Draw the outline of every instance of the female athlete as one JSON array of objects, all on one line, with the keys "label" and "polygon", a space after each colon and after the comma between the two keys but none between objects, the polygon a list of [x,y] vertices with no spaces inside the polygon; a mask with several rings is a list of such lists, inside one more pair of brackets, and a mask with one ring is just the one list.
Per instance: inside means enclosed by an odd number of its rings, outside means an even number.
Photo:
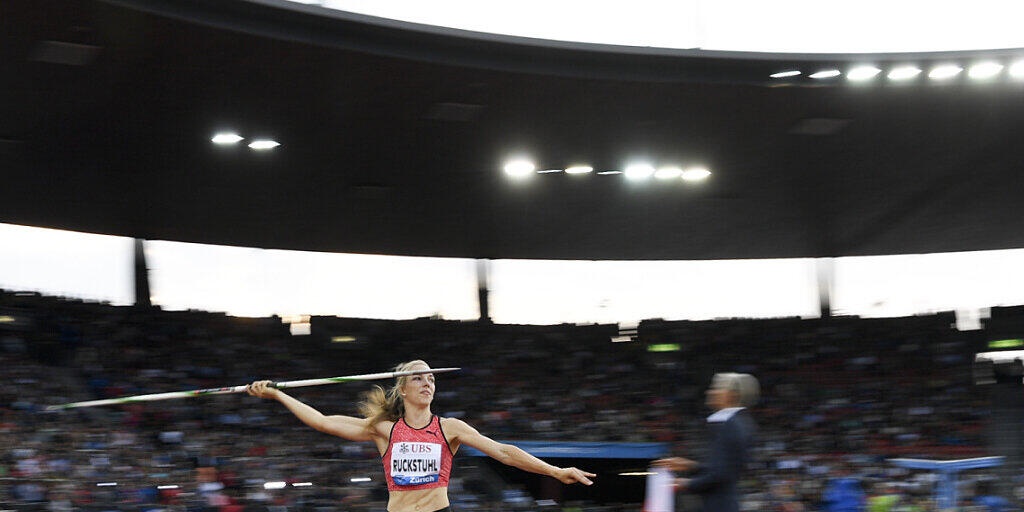
[{"label": "female athlete", "polygon": [[[474,448],[503,463],[531,472],[553,477],[566,484],[579,483],[591,486],[593,474],[573,467],[561,468],[550,465],[514,446],[497,442],[481,434],[471,426],[456,418],[440,418],[432,414],[430,407],[436,389],[433,373],[399,377],[388,393],[378,386],[368,394],[359,406],[364,418],[335,415],[327,416],[277,389],[268,387],[269,381],[256,381],[246,387],[250,395],[279,401],[305,424],[319,431],[353,441],[373,441],[381,454],[389,493],[387,511],[392,512],[430,512],[450,510],[447,489],[452,469],[452,457],[462,445]],[[415,360],[398,365],[396,371],[430,369],[425,361]]]}]

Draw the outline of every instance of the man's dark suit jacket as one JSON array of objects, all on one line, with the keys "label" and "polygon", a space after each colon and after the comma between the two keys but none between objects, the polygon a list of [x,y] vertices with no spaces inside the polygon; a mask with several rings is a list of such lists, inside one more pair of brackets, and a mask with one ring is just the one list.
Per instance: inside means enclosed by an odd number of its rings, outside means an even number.
[{"label": "man's dark suit jacket", "polygon": [[708,423],[712,436],[708,459],[698,467],[695,474],[687,486],[686,492],[701,495],[704,512],[738,512],[739,508],[736,486],[742,472],[745,468],[752,451],[757,428],[747,409],[740,409],[725,421],[713,421],[715,414],[710,418]]}]

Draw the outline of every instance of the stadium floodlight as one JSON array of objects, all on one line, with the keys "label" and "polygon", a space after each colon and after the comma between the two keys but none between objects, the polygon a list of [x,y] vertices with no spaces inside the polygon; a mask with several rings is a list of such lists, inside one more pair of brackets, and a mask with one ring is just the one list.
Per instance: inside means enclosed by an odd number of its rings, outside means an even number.
[{"label": "stadium floodlight", "polygon": [[914,78],[920,74],[922,70],[913,66],[901,66],[891,70],[887,75],[889,79],[898,81],[907,80]]},{"label": "stadium floodlight", "polygon": [[593,168],[589,166],[578,165],[580,166],[572,166],[565,169],[565,174],[585,174],[593,172]]},{"label": "stadium floodlight", "polygon": [[786,71],[778,72],[770,75],[771,78],[783,78],[797,76],[801,74],[801,71],[797,70],[788,70]]},{"label": "stadium floodlight", "polygon": [[1003,65],[996,62],[989,61],[976,64],[971,67],[968,72],[968,76],[973,79],[985,79],[993,77],[1001,72],[1004,67]]},{"label": "stadium floodlight", "polygon": [[683,180],[692,182],[705,180],[711,175],[710,171],[704,168],[691,168],[683,171],[681,175]]},{"label": "stadium floodlight", "polygon": [[670,179],[677,178],[681,176],[683,171],[678,167],[670,166],[660,168],[655,172],[654,177],[658,179]]},{"label": "stadium floodlight", "polygon": [[244,138],[235,133],[224,132],[215,134],[211,139],[211,143],[212,142],[219,145],[227,145],[236,144]]},{"label": "stadium floodlight", "polygon": [[600,171],[595,174],[602,175],[616,175],[623,174],[623,171],[615,170],[608,170],[604,171]]},{"label": "stadium floodlight", "polygon": [[271,482],[265,482],[263,486],[264,488],[269,490],[274,489],[282,489],[286,487],[286,482],[280,481],[275,481]]},{"label": "stadium floodlight", "polygon": [[871,79],[877,76],[882,71],[874,66],[858,66],[847,72],[847,79],[853,81],[863,81]]},{"label": "stadium floodlight", "polygon": [[157,488],[159,490],[166,490],[179,489],[179,485],[158,485]]},{"label": "stadium floodlight", "polygon": [[543,170],[537,171],[537,174],[541,174],[560,173],[564,171],[561,169],[545,169],[547,170]]},{"label": "stadium floodlight", "polygon": [[281,144],[273,140],[267,139],[259,139],[251,142],[248,147],[255,150],[269,150],[277,147]]},{"label": "stadium floodlight", "polygon": [[942,65],[932,69],[928,75],[929,78],[939,80],[949,79],[959,74],[964,69],[956,65]]},{"label": "stadium floodlight", "polygon": [[295,482],[291,484],[294,487],[310,487],[314,485],[310,482]]},{"label": "stadium floodlight", "polygon": [[1010,66],[1008,70],[1010,76],[1016,79],[1024,78],[1024,61],[1017,61]]},{"label": "stadium floodlight", "polygon": [[627,179],[636,181],[648,179],[653,175],[655,171],[654,167],[649,164],[641,163],[635,163],[637,164],[632,164],[626,167],[625,171],[625,175]]},{"label": "stadium floodlight", "polygon": [[373,480],[369,477],[352,477],[354,478],[350,478],[350,482],[357,483],[365,482],[369,482]]},{"label": "stadium floodlight", "polygon": [[531,174],[534,170],[535,166],[532,162],[521,159],[508,162],[504,167],[505,173],[514,178],[522,178]]},{"label": "stadium floodlight", "polygon": [[834,69],[828,70],[821,70],[808,76],[813,79],[825,79],[832,78],[842,75],[841,71]]}]

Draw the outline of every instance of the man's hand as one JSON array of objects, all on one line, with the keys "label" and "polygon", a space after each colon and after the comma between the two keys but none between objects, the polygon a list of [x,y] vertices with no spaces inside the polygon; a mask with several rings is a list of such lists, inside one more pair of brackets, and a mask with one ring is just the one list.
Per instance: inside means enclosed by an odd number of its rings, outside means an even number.
[{"label": "man's hand", "polygon": [[580,483],[590,486],[593,482],[587,477],[596,477],[596,474],[583,471],[573,467],[567,468],[559,468],[553,476],[563,483],[567,484]]},{"label": "man's hand", "polygon": [[666,468],[675,472],[680,472],[691,471],[697,467],[697,463],[694,461],[689,459],[678,457],[673,457],[656,460],[652,464],[653,466]]}]

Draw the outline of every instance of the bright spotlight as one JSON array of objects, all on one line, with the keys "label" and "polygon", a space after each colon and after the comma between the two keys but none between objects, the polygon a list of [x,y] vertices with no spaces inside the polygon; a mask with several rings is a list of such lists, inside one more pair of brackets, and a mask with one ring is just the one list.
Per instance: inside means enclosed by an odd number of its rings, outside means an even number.
[{"label": "bright spotlight", "polygon": [[539,174],[560,173],[564,171],[561,169],[545,169],[547,170],[542,170],[536,172]]},{"label": "bright spotlight", "polygon": [[604,171],[600,171],[596,173],[599,175],[616,175],[623,174],[623,171],[615,170],[608,170]]},{"label": "bright spotlight", "polygon": [[914,78],[922,72],[920,69],[912,66],[904,66],[892,69],[888,74],[887,77],[892,80],[908,80]]},{"label": "bright spotlight", "polygon": [[707,179],[711,175],[710,171],[704,168],[692,168],[686,170],[681,173],[681,176],[683,180],[692,182],[697,181],[701,181]]},{"label": "bright spotlight", "polygon": [[521,178],[529,175],[534,171],[535,166],[532,162],[525,160],[515,160],[507,163],[504,167],[504,171],[510,176],[516,178]]},{"label": "bright spotlight", "polygon": [[829,70],[823,70],[810,75],[809,74],[810,78],[815,79],[822,79],[833,78],[841,75],[841,71],[834,69]]},{"label": "bright spotlight", "polygon": [[225,132],[223,133],[217,133],[211,138],[211,142],[221,145],[225,145],[236,144],[244,138],[235,133],[229,133]]},{"label": "bright spotlight", "polygon": [[373,480],[369,477],[352,477],[354,478],[350,478],[350,482],[356,483],[369,482]]},{"label": "bright spotlight", "polygon": [[286,482],[280,481],[275,481],[273,482],[265,482],[263,487],[268,490],[275,489],[282,489],[286,487]]},{"label": "bright spotlight", "polygon": [[1001,72],[1004,66],[1001,64],[994,62],[985,62],[972,65],[968,73],[968,77],[975,79],[983,79],[990,78]]},{"label": "bright spotlight", "polygon": [[681,176],[683,171],[678,167],[661,167],[654,173],[654,177],[658,179],[668,179],[677,178]]},{"label": "bright spotlight", "polygon": [[1008,71],[1011,77],[1016,78],[1024,78],[1024,61],[1018,61],[1011,65]]},{"label": "bright spotlight", "polygon": [[626,178],[632,180],[643,180],[649,178],[654,174],[655,170],[650,164],[633,164],[626,167],[625,173]]},{"label": "bright spotlight", "polygon": [[296,482],[291,484],[294,487],[310,487],[314,485],[310,482]]},{"label": "bright spotlight", "polygon": [[771,78],[783,78],[801,75],[801,71],[795,70],[789,70],[775,73],[770,75]]},{"label": "bright spotlight", "polygon": [[952,78],[961,72],[964,69],[955,65],[943,65],[934,68],[929,72],[928,77],[934,79],[939,80]]},{"label": "bright spotlight", "polygon": [[280,145],[279,143],[273,140],[267,139],[258,139],[250,143],[248,147],[255,150],[267,150],[272,149]]},{"label": "bright spotlight", "polygon": [[565,169],[566,174],[585,174],[593,172],[593,168],[589,166],[572,166]]},{"label": "bright spotlight", "polygon": [[847,79],[853,81],[860,81],[872,79],[882,71],[874,66],[860,66],[850,70],[847,74]]}]

